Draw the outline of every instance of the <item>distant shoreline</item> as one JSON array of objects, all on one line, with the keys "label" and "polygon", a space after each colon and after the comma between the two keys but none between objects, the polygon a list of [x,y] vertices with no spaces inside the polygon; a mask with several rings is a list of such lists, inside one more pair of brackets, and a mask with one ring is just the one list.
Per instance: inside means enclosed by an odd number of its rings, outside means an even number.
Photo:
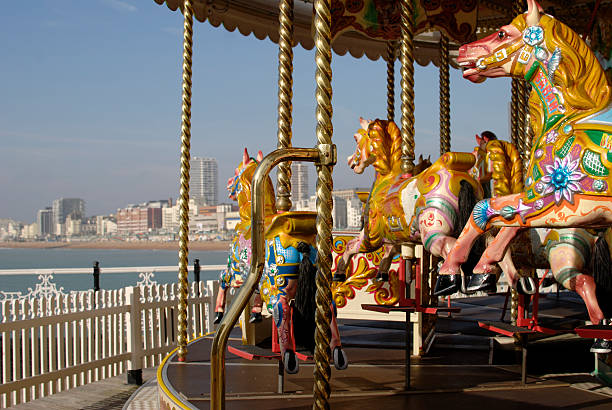
[{"label": "distant shoreline", "polygon": [[[155,250],[174,250],[178,251],[179,248],[178,241],[163,242],[151,241],[98,241],[54,242],[18,242],[0,241],[0,248],[19,248],[42,249],[110,249]],[[189,241],[189,249],[194,250],[227,251],[229,247],[229,241]]]}]

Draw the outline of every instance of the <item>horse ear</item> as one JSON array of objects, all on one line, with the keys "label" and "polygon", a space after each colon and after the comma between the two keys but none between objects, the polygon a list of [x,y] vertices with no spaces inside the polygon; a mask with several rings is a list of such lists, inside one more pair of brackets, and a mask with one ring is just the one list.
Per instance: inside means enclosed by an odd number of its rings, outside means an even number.
[{"label": "horse ear", "polygon": [[249,161],[249,157],[248,153],[247,148],[244,149],[243,158],[243,165],[246,165]]},{"label": "horse ear", "polygon": [[360,125],[363,129],[367,130],[369,125],[370,121],[363,119],[365,118],[360,117]]},{"label": "horse ear", "polygon": [[261,150],[259,150],[257,156],[257,162],[261,162],[263,159],[263,154]]},{"label": "horse ear", "polygon": [[536,0],[527,0],[528,5],[528,9],[526,18],[526,22],[528,26],[535,26],[539,24],[540,18],[540,14],[542,7],[538,4]]},{"label": "horse ear", "polygon": [[423,157],[421,153],[419,157],[419,162],[422,163],[423,161]]}]

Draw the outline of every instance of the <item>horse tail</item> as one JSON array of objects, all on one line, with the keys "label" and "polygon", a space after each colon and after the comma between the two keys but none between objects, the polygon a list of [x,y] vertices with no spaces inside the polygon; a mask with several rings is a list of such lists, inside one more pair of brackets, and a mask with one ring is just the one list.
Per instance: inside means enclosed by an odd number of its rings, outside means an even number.
[{"label": "horse tail", "polygon": [[[454,229],[453,236],[457,238],[471,217],[472,211],[478,200],[478,199],[471,184],[466,180],[460,180],[460,189],[458,197],[458,207],[457,222]],[[463,272],[468,276],[472,274],[473,269],[483,253],[485,249],[485,241],[483,235],[477,239],[469,253],[468,258],[462,265]]]},{"label": "horse tail", "polygon": [[519,153],[516,147],[507,141],[493,140],[488,142],[485,149],[488,157],[491,163],[493,184],[493,197],[508,195],[514,193],[518,193],[523,191],[523,164]]},{"label": "horse tail", "polygon": [[294,337],[297,344],[306,348],[314,352],[315,343],[314,336],[315,332],[316,286],[316,277],[317,271],[310,258],[312,248],[307,242],[299,242],[296,249],[303,255],[298,270],[298,282],[293,313],[293,325]]},{"label": "horse tail", "polygon": [[608,239],[612,232],[609,228],[604,231],[600,232],[593,248],[591,255],[591,268],[596,286],[596,296],[605,317],[612,318],[612,261]]}]

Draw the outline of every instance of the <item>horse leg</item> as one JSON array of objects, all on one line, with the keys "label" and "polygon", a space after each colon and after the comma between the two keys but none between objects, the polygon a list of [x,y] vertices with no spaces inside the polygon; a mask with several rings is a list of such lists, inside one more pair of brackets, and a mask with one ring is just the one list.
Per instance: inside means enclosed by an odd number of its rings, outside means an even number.
[{"label": "horse leg", "polygon": [[[440,269],[439,275],[456,275],[460,273],[460,265],[467,261],[471,248],[478,237],[490,229],[494,226],[516,226],[520,224],[517,220],[513,223],[509,222],[516,218],[520,210],[520,204],[525,194],[521,193],[490,199],[486,199],[477,203],[468,221],[445,261]],[[510,208],[513,213],[503,212],[510,220],[502,216],[502,208]],[[502,252],[499,257],[500,260],[505,252]],[[513,238],[505,238],[510,241]]]},{"label": "horse leg", "polygon": [[389,269],[391,265],[393,259],[400,251],[400,247],[397,245],[386,244],[384,247],[384,254],[379,264],[377,273],[376,280],[385,281],[385,282],[389,280]]},{"label": "horse leg", "polygon": [[283,293],[279,297],[277,303],[275,304],[273,313],[278,333],[278,339],[282,361],[286,372],[293,375],[299,371],[299,364],[295,352],[295,343],[291,329],[292,317],[292,310],[289,305],[288,301],[294,298],[297,290],[297,279],[289,279]]},{"label": "horse leg", "polygon": [[253,303],[249,319],[249,323],[257,323],[262,321],[262,313],[261,315],[263,303],[259,289],[257,289],[254,294]]},{"label": "horse leg", "polygon": [[222,286],[219,289],[216,299],[215,310],[215,318],[212,324],[219,324],[223,318],[226,301],[226,296],[227,288]]},{"label": "horse leg", "polygon": [[345,370],[348,366],[348,361],[347,356],[341,345],[341,341],[337,323],[336,314],[336,309],[333,303],[331,307],[332,311],[332,316],[330,325],[331,331],[330,347],[332,352],[332,356],[334,363],[335,368],[339,370]]},{"label": "horse leg", "polygon": [[554,278],[566,288],[578,293],[585,303],[590,319],[593,324],[598,324],[605,318],[597,300],[596,293],[596,285],[592,276],[582,273],[584,265],[584,257],[573,245],[566,243],[561,243],[551,248],[549,252],[549,261]]},{"label": "horse leg", "polygon": [[364,241],[365,237],[365,230],[362,230],[359,235],[359,236],[351,240],[347,243],[345,251],[342,256],[339,260],[334,274],[332,280],[336,282],[344,282],[346,279],[346,270],[351,259],[354,255],[358,253]]}]

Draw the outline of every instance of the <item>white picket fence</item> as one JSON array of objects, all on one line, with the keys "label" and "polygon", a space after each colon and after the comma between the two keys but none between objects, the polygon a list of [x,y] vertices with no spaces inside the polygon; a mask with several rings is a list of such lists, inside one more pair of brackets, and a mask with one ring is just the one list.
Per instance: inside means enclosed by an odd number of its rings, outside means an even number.
[{"label": "white picket fence", "polygon": [[[165,355],[177,346],[178,297],[179,293],[178,284],[153,285],[128,287],[118,290],[108,290],[76,292],[71,294],[3,301],[0,322],[2,383],[0,387],[0,405],[5,408],[78,386],[121,374],[127,371],[157,366]],[[188,299],[188,340],[209,333],[213,328],[214,298],[219,285],[217,280],[191,284]]]}]

